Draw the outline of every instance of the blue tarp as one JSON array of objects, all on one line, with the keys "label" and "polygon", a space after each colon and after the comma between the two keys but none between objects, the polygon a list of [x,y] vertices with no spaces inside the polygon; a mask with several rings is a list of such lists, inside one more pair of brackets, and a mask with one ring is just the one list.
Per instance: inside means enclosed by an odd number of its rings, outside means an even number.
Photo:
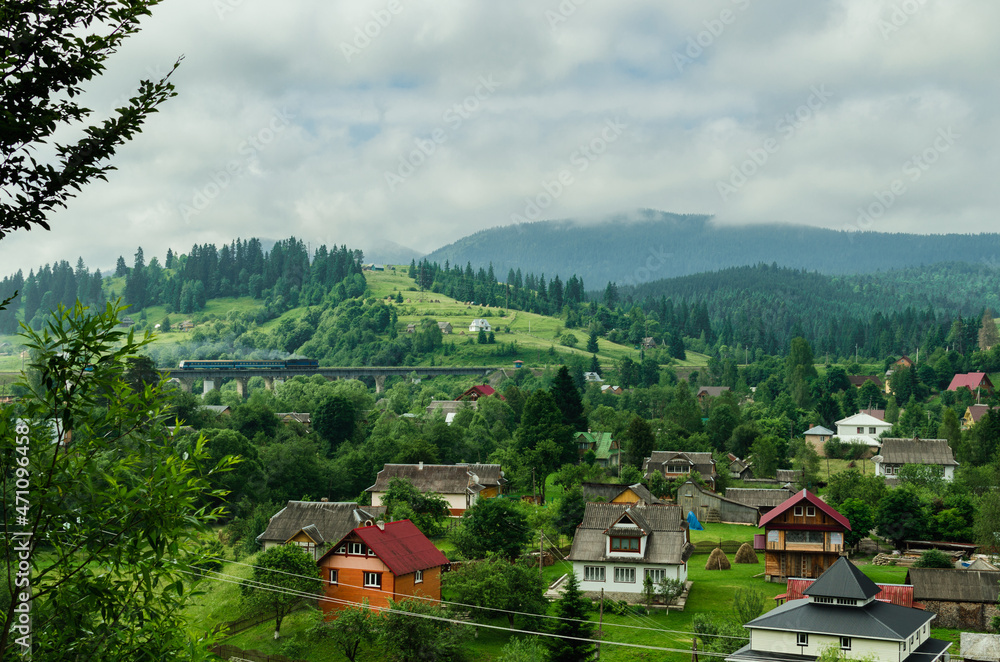
[{"label": "blue tarp", "polygon": [[704,527],[700,523],[693,511],[689,511],[687,517],[687,521],[689,525],[689,530],[704,530]]}]

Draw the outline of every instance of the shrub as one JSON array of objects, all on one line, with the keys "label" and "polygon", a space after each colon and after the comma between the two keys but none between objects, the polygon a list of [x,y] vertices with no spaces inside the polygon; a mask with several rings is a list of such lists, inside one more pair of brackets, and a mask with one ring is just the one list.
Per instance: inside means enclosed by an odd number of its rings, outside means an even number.
[{"label": "shrub", "polygon": [[918,560],[914,563],[913,567],[926,568],[953,568],[954,564],[949,556],[939,550],[931,549],[923,552]]}]

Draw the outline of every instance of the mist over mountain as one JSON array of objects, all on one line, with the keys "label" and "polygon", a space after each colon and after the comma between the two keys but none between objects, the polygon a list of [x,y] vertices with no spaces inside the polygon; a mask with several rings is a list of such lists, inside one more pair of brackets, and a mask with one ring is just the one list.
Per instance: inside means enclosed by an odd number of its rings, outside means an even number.
[{"label": "mist over mountain", "polygon": [[599,288],[609,281],[624,285],[762,263],[832,274],[860,274],[946,262],[961,262],[990,265],[1000,264],[1000,234],[955,234],[933,235],[838,231],[802,225],[761,224],[736,227],[719,225],[706,215],[681,215],[653,210],[643,210],[631,215],[618,215],[592,225],[570,219],[497,227],[477,232],[438,249],[425,256],[433,262],[484,267],[492,263],[496,275],[503,280],[510,269],[567,277],[573,274],[582,277],[588,289]]}]

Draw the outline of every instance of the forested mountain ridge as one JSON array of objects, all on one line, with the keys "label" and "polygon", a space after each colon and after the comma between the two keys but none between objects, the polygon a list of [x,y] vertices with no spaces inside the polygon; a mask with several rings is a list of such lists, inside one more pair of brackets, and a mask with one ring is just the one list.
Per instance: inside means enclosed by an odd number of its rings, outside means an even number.
[{"label": "forested mountain ridge", "polygon": [[491,228],[466,236],[425,256],[428,261],[485,267],[491,263],[497,274],[520,268],[525,272],[566,275],[575,274],[592,285],[608,283],[632,284],[764,262],[829,274],[871,273],[880,270],[908,268],[949,261],[995,265],[1000,251],[1000,234],[963,235],[959,234],[927,235],[829,230],[801,225],[766,224],[724,227],[705,215],[680,215],[644,209],[634,217],[617,216],[599,224],[583,224],[572,220],[544,221]]}]

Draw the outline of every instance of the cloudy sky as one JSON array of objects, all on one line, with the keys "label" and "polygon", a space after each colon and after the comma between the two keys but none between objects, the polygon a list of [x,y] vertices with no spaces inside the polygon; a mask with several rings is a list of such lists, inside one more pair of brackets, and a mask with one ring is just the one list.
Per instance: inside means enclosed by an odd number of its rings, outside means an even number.
[{"label": "cloudy sky", "polygon": [[1000,4],[986,0],[688,0],[503,0],[300,0],[167,0],[113,59],[85,99],[98,120],[134,91],[138,79],[162,75],[181,54],[185,59],[173,78],[179,92],[119,154],[108,182],[96,182],[51,218],[53,231],[17,232],[0,242],[0,268],[4,273],[60,259],[106,268],[141,244],[147,259],[203,242],[226,243],[237,237],[282,238],[293,235],[312,243],[368,248],[390,241],[424,252],[486,227],[546,218],[595,218],[639,208],[714,214],[720,223],[800,222],[837,229],[931,232],[995,232],[998,160],[998,92]]}]

